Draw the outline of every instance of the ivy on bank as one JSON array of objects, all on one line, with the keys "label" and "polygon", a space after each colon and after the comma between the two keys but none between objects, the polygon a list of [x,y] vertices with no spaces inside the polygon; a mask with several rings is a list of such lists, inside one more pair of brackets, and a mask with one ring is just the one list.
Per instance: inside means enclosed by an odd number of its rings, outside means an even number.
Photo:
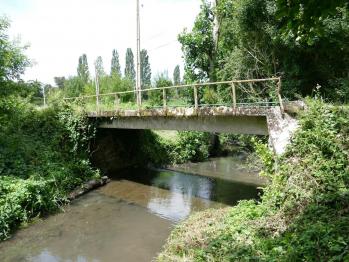
[{"label": "ivy on bank", "polygon": [[89,161],[89,142],[95,133],[95,126],[87,121],[83,114],[75,112],[68,107],[61,105],[46,109],[38,110],[18,96],[8,96],[0,99],[0,212],[0,239],[7,239],[15,228],[30,221],[31,218],[49,213],[56,210],[67,201],[66,196],[68,192],[85,181],[99,176],[98,172],[91,168]]}]

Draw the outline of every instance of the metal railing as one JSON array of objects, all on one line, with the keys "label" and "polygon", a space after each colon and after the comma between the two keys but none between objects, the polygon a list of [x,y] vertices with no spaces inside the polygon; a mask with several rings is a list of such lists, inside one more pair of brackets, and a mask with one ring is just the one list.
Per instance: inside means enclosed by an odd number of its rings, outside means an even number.
[{"label": "metal railing", "polygon": [[[101,94],[88,95],[76,97],[67,97],[63,99],[66,101],[83,101],[82,105],[93,111],[99,112],[104,111],[120,110],[152,108],[185,107],[193,107],[197,110],[199,107],[210,106],[229,106],[235,108],[249,106],[265,106],[276,105],[280,106],[282,113],[284,110],[281,94],[281,77],[273,77],[271,78],[258,79],[236,80],[215,82],[199,83],[172,86],[158,87],[145,89],[116,92]],[[205,98],[205,92],[210,94],[207,88],[213,88],[215,93],[219,89],[229,97],[224,97],[213,102],[209,99]],[[189,100],[189,105],[175,105],[169,103],[169,99],[178,97],[186,98],[187,103]],[[103,111],[103,99],[107,105]],[[93,103],[95,107],[95,111],[91,106]],[[88,101],[92,99],[94,102],[90,103]],[[157,96],[151,95],[157,92]],[[123,100],[126,95],[129,98]],[[175,94],[172,90],[176,90]]]}]

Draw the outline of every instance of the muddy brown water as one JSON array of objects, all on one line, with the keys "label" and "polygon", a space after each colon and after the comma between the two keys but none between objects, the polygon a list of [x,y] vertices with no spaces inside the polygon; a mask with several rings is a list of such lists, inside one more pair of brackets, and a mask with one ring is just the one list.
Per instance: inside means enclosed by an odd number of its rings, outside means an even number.
[{"label": "muddy brown water", "polygon": [[[193,212],[211,208],[218,208],[235,205],[240,199],[257,199],[259,191],[256,187],[265,183],[256,173],[247,172],[242,166],[242,161],[237,158],[218,158],[202,163],[181,165],[174,168],[179,171],[159,170],[153,170],[136,168],[120,171],[118,175],[111,176],[112,181],[107,185],[85,195],[65,208],[65,212],[54,215],[35,223],[24,229],[19,230],[11,239],[0,244],[0,261],[41,261],[45,262],[76,261],[81,262],[96,261],[151,261],[161,249],[174,226]],[[189,174],[182,171],[193,173]]]}]

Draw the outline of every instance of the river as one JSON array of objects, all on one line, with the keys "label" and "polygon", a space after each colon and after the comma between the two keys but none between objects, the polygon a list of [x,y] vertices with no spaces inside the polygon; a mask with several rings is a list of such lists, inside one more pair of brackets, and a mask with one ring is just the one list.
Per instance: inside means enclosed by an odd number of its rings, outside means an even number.
[{"label": "river", "polygon": [[112,181],[107,185],[87,194],[65,207],[65,211],[36,222],[26,228],[19,230],[11,239],[0,244],[0,261],[41,261],[45,262],[72,261],[84,262],[89,261],[125,261],[132,262],[151,261],[161,249],[174,226],[193,212],[211,208],[218,208],[235,205],[240,199],[258,199],[258,191],[257,186],[265,184],[264,180],[258,177],[257,173],[246,169],[242,160],[237,157],[217,158],[201,163],[179,165],[168,170],[155,170],[136,168],[123,170],[111,176]]}]

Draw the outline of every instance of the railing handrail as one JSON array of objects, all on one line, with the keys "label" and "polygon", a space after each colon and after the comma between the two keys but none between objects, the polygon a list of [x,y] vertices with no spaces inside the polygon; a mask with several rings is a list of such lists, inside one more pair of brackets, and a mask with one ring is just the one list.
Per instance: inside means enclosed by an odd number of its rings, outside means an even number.
[{"label": "railing handrail", "polygon": [[281,77],[270,77],[272,78],[255,79],[237,80],[223,81],[215,82],[197,83],[181,85],[168,86],[164,87],[158,87],[145,89],[115,92],[110,93],[89,95],[74,97],[66,97],[62,98],[65,100],[69,100],[80,99],[97,97],[108,96],[122,95],[135,93],[140,92],[146,92],[150,91],[163,90],[179,88],[192,87],[199,87],[199,88],[212,85],[226,84],[253,83],[259,82],[276,81],[281,81]]}]

